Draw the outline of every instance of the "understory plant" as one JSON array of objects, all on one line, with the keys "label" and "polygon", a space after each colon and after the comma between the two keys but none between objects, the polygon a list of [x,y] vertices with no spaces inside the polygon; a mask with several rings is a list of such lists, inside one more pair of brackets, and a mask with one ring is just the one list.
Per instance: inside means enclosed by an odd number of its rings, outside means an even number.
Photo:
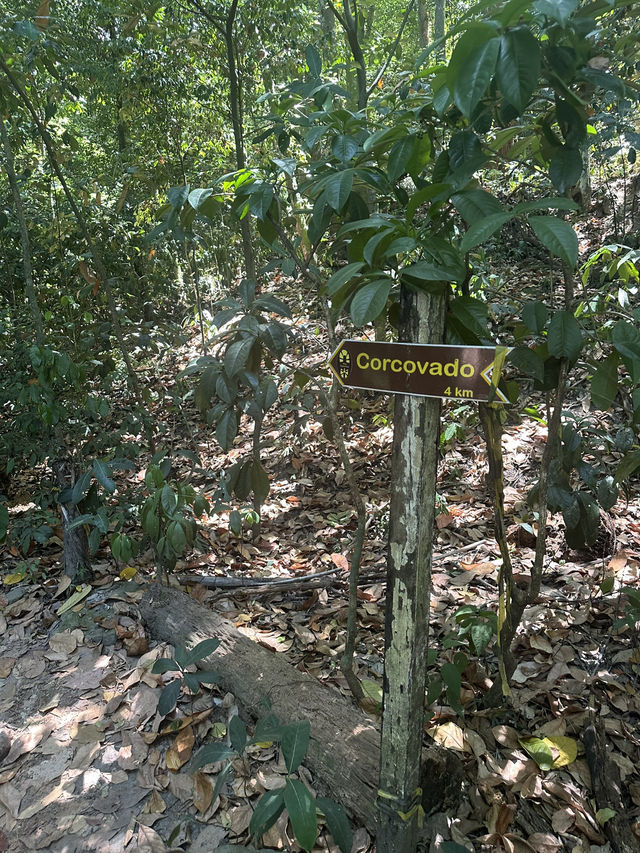
[{"label": "understory plant", "polygon": [[329,798],[315,798],[304,783],[295,775],[307,752],[310,736],[310,724],[308,719],[281,725],[276,716],[270,713],[257,722],[253,736],[249,737],[245,724],[237,714],[232,717],[228,726],[228,743],[218,742],[205,745],[195,757],[194,768],[225,761],[225,765],[218,775],[213,795],[214,800],[222,790],[225,782],[231,771],[233,759],[244,754],[249,747],[269,745],[274,742],[279,743],[286,768],[285,783],[283,787],[263,793],[253,813],[249,827],[252,836],[258,840],[276,821],[286,808],[297,841],[305,851],[311,851],[318,836],[318,812],[324,815],[328,828],[342,853],[350,853],[352,846],[352,834],[348,819],[342,807]]},{"label": "understory plant", "polygon": [[165,686],[161,693],[157,708],[158,714],[165,716],[172,712],[176,706],[180,694],[186,688],[192,696],[198,693],[202,684],[216,684],[219,680],[219,676],[216,672],[200,670],[194,672],[189,670],[214,652],[221,643],[217,638],[211,638],[199,642],[188,652],[184,646],[176,645],[173,657],[157,658],[152,667],[151,672],[155,674],[163,674],[169,672],[176,673],[176,677]]}]

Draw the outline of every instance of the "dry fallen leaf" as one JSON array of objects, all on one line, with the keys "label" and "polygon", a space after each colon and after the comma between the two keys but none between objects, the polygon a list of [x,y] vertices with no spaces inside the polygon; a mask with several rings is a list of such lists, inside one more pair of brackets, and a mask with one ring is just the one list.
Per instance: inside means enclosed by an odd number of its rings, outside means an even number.
[{"label": "dry fallen leaf", "polygon": [[203,772],[199,771],[194,775],[194,804],[200,813],[205,813],[211,805],[213,790],[213,786],[210,780]]}]

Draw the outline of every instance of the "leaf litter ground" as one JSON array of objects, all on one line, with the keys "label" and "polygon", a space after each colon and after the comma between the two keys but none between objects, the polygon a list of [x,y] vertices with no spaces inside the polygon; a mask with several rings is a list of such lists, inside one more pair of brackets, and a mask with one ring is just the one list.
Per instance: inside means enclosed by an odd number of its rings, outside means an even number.
[{"label": "leaf litter ground", "polygon": [[[207,690],[194,697],[182,696],[174,719],[162,719],[156,712],[164,676],[150,674],[154,660],[173,651],[147,635],[136,607],[153,566],[149,553],[136,562],[137,575],[126,583],[107,555],[97,562],[94,589],[71,611],[58,615],[69,582],[60,572],[60,541],[54,536],[38,555],[49,570],[46,581],[4,586],[0,594],[0,807],[0,850],[91,851],[207,851],[248,843],[248,824],[259,793],[284,785],[285,768],[276,745],[236,760],[231,783],[213,800],[216,774],[190,770],[192,756],[207,738],[224,736],[229,719],[239,711],[233,696]],[[464,764],[466,779],[462,799],[443,815],[432,816],[428,825],[472,851],[608,851],[604,826],[611,816],[597,809],[582,737],[594,709],[606,735],[607,753],[622,778],[622,805],[637,829],[640,812],[639,695],[640,651],[637,632],[613,628],[622,611],[624,586],[637,586],[640,569],[640,509],[636,500],[620,500],[611,512],[617,536],[600,554],[577,554],[564,547],[560,517],[551,516],[548,557],[540,597],[527,609],[517,641],[518,663],[509,707],[482,711],[476,703],[495,675],[495,647],[471,658],[461,682],[462,716],[442,697],[432,708],[424,736],[454,750]],[[267,422],[263,461],[273,482],[256,540],[231,536],[223,514],[205,524],[206,550],[177,566],[194,597],[223,613],[245,634],[344,694],[349,692],[339,669],[347,616],[347,561],[356,519],[337,453],[313,417],[296,432],[289,416]],[[460,422],[443,454],[439,472],[437,534],[434,544],[431,647],[439,649],[455,626],[454,614],[461,605],[496,608],[498,553],[492,534],[492,511],[485,493],[485,454],[472,407],[456,410],[448,403],[443,424]],[[385,542],[388,505],[391,420],[387,397],[344,392],[341,417],[358,482],[368,501],[369,521],[360,582],[356,662],[373,714],[379,703],[383,662]],[[544,445],[545,431],[535,420],[508,423],[504,439],[507,515],[516,576],[526,577],[533,563],[531,515],[524,501]],[[192,413],[170,422],[159,405],[157,414],[178,447],[197,435],[204,464],[215,470],[249,453],[250,437],[244,431],[229,454],[219,453]],[[210,588],[205,578],[293,580],[286,588]],[[297,850],[285,814],[263,839],[263,847]],[[356,827],[353,851],[371,850],[372,841],[365,829]],[[163,378],[167,385],[191,354],[185,350]],[[4,551],[2,575],[10,574],[19,555]],[[337,850],[325,830],[319,838],[316,850]],[[584,408],[578,383],[570,405]],[[314,780],[303,766],[299,777],[313,789]],[[612,577],[613,590],[604,596],[599,584]],[[457,648],[440,651],[440,662],[451,660]],[[316,338],[315,361],[327,355]],[[323,573],[311,586],[308,576]]]}]

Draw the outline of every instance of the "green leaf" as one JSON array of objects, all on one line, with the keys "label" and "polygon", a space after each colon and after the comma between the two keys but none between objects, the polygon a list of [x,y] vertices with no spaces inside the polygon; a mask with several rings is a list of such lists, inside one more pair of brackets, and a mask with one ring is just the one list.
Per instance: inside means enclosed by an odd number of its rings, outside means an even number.
[{"label": "green leaf", "polygon": [[108,493],[112,494],[116,488],[114,481],[110,478],[111,471],[110,467],[105,463],[98,459],[93,460],[93,471],[97,481],[99,482]]},{"label": "green leaf", "polygon": [[618,486],[615,482],[613,476],[606,476],[598,483],[597,492],[598,501],[603,509],[606,511],[610,510],[617,502],[619,494]]},{"label": "green leaf", "polygon": [[352,169],[347,169],[342,171],[332,174],[326,182],[324,193],[327,202],[334,211],[338,214],[344,207],[352,190],[354,174]]},{"label": "green leaf", "polygon": [[457,270],[425,261],[421,261],[402,268],[401,273],[402,277],[408,279],[416,279],[421,281],[440,282],[456,281],[459,276]]},{"label": "green leaf", "polygon": [[310,724],[308,720],[300,720],[282,727],[280,741],[286,767],[289,774],[293,773],[301,763],[306,753],[308,747],[310,735]]},{"label": "green leaf", "polygon": [[199,750],[194,759],[193,765],[194,769],[198,769],[208,764],[213,764],[231,757],[235,756],[234,750],[225,744],[220,742],[216,743],[207,744]]},{"label": "green leaf", "polygon": [[308,44],[305,49],[305,57],[310,73],[315,77],[320,77],[322,70],[322,61],[321,56],[314,44]]},{"label": "green leaf", "polygon": [[162,691],[158,702],[157,711],[161,716],[165,716],[171,712],[176,706],[178,697],[182,687],[181,679],[177,678],[166,686]]},{"label": "green leaf", "polygon": [[247,742],[247,732],[245,724],[237,714],[230,719],[228,730],[231,745],[236,752],[240,755],[243,753]]},{"label": "green leaf", "polygon": [[503,213],[494,213],[487,216],[471,225],[461,241],[460,249],[464,254],[476,246],[482,243],[497,231],[508,221],[512,218],[512,214],[508,211]]},{"label": "green leaf", "polygon": [[526,346],[518,346],[511,350],[508,356],[508,360],[512,363],[524,374],[533,377],[542,383],[544,376],[544,361],[537,351]]},{"label": "green leaf", "polygon": [[218,673],[214,672],[206,671],[199,671],[197,674],[198,681],[202,684],[216,684],[220,682],[221,677]]},{"label": "green leaf", "polygon": [[256,185],[256,189],[249,195],[249,208],[256,218],[260,220],[265,220],[274,199],[274,190],[271,184],[261,182]]},{"label": "green leaf", "polygon": [[325,816],[328,828],[335,842],[342,853],[351,853],[353,840],[352,830],[346,814],[342,806],[332,800],[331,798],[316,798],[316,805]]},{"label": "green leaf", "polygon": [[556,150],[551,159],[549,167],[549,176],[555,188],[560,192],[565,192],[576,184],[579,180],[583,170],[583,164],[582,157],[579,150],[571,147],[564,146]]},{"label": "green leaf", "polygon": [[327,291],[330,297],[337,292],[345,284],[351,279],[365,266],[364,262],[359,261],[348,264],[341,268],[330,277],[327,282]]},{"label": "green leaf", "polygon": [[469,849],[462,845],[456,842],[450,841],[444,841],[441,846],[442,853],[473,853]]},{"label": "green leaf", "polygon": [[539,738],[532,737],[525,739],[519,739],[520,744],[542,770],[550,770],[553,765],[553,754],[549,745],[543,740]]},{"label": "green leaf", "polygon": [[0,542],[3,542],[5,540],[8,529],[9,523],[9,515],[7,507],[4,505],[0,505]]},{"label": "green leaf", "polygon": [[292,317],[291,311],[285,302],[271,294],[262,294],[257,297],[253,305],[260,310],[278,314],[279,315],[288,318]]},{"label": "green leaf", "polygon": [[537,334],[542,334],[548,318],[548,310],[545,304],[539,301],[528,301],[523,307],[523,321],[530,330]]},{"label": "green leaf", "polygon": [[579,209],[579,205],[571,199],[563,197],[551,197],[518,203],[512,210],[513,213],[519,213],[550,209],[569,210],[574,211]]},{"label": "green leaf", "polygon": [[558,358],[566,358],[574,362],[579,356],[583,343],[582,333],[573,313],[562,310],[554,313],[551,319],[548,335],[548,348],[549,354]]},{"label": "green leaf", "polygon": [[150,671],[155,674],[161,674],[168,671],[181,671],[181,668],[175,660],[171,658],[159,658],[154,663]]},{"label": "green leaf", "polygon": [[565,261],[572,268],[576,266],[578,253],[578,238],[573,228],[566,222],[554,216],[529,216],[529,223],[540,242],[554,255]]},{"label": "green leaf", "polygon": [[619,320],[614,327],[612,331],[612,343],[628,369],[635,384],[640,383],[640,331],[634,326],[623,320]]},{"label": "green leaf", "polygon": [[187,665],[190,665],[200,661],[212,654],[220,645],[220,640],[216,638],[210,638],[200,642],[189,651],[187,659]]},{"label": "green leaf", "polygon": [[578,6],[580,0],[537,0],[533,5],[535,10],[539,13],[545,15],[546,17],[556,21],[564,27],[571,15]]},{"label": "green leaf", "polygon": [[496,81],[506,100],[516,109],[519,115],[525,110],[536,87],[540,70],[541,53],[539,42],[527,28],[516,28],[505,33],[500,40],[500,49],[496,69]]},{"label": "green leaf", "polygon": [[164,484],[161,494],[161,504],[163,509],[167,516],[172,517],[177,505],[177,500],[176,495],[173,489],[169,484]]},{"label": "green leaf", "polygon": [[214,190],[211,188],[199,188],[190,192],[188,198],[188,202],[192,208],[198,211],[201,205],[213,194]]},{"label": "green leaf", "polygon": [[75,505],[81,502],[86,495],[89,489],[93,474],[93,470],[89,469],[83,473],[79,479],[76,482],[73,487],[71,495],[71,502]]},{"label": "green leaf", "polygon": [[284,809],[284,789],[281,788],[276,790],[266,791],[259,800],[251,818],[249,828],[252,835],[257,838],[263,835],[275,822]]},{"label": "green leaf", "polygon": [[232,378],[238,373],[245,368],[249,359],[255,340],[252,336],[232,342],[228,347],[225,353],[224,360],[224,365],[225,371],[228,377]]},{"label": "green leaf", "polygon": [[288,778],[284,790],[284,800],[296,839],[302,848],[307,851],[311,851],[316,841],[318,830],[315,802],[309,791],[302,782]]},{"label": "green leaf", "polygon": [[229,408],[224,413],[217,424],[215,433],[216,438],[222,449],[226,451],[231,447],[238,432],[239,421],[237,412],[233,409]]},{"label": "green leaf", "polygon": [[635,450],[625,455],[617,468],[615,474],[615,483],[621,483],[637,470],[640,468],[640,450]]},{"label": "green leaf", "polygon": [[618,369],[619,359],[617,353],[611,353],[601,362],[593,376],[591,382],[591,401],[595,408],[604,411],[608,410],[612,405],[617,393],[618,387]]},{"label": "green leaf", "polygon": [[[467,52],[467,32],[460,39],[453,53],[451,62],[453,66],[455,55],[463,50],[466,54],[463,64],[455,69],[452,93],[455,103],[465,117],[469,118],[483,96],[494,74],[500,46],[500,38],[492,37],[480,44],[476,44],[471,50]],[[456,56],[456,67],[458,61]]]},{"label": "green leaf", "polygon": [[429,185],[417,191],[410,198],[406,210],[406,216],[407,222],[411,222],[418,208],[424,204],[439,196],[447,196],[450,189],[448,184],[439,183]]},{"label": "green leaf", "polygon": [[263,466],[257,461],[253,461],[251,469],[251,487],[255,497],[261,505],[269,492],[270,488],[270,481],[267,473]]},{"label": "green leaf", "polygon": [[445,662],[440,669],[440,675],[446,687],[447,700],[453,709],[459,713],[463,712],[460,700],[461,680],[461,674],[458,668],[453,663]]},{"label": "green leaf", "polygon": [[286,328],[282,323],[274,320],[266,325],[261,327],[260,338],[271,352],[279,358],[286,352],[288,345],[288,340]]},{"label": "green leaf", "polygon": [[350,308],[351,318],[356,326],[364,325],[376,319],[385,308],[391,289],[391,279],[379,279],[366,285],[358,290],[352,300]]},{"label": "green leaf", "polygon": [[416,146],[416,136],[412,134],[403,137],[395,143],[390,152],[387,168],[387,175],[390,182],[394,183],[404,174],[408,171],[408,165],[414,153]]},{"label": "green leaf", "polygon": [[340,134],[334,138],[331,148],[335,157],[342,162],[347,162],[352,159],[357,152],[359,147],[357,141],[351,136],[344,134]]},{"label": "green leaf", "polygon": [[179,556],[183,554],[187,544],[187,541],[184,529],[180,521],[173,521],[168,525],[166,536],[168,542],[175,554]]},{"label": "green leaf", "polygon": [[493,628],[489,622],[485,621],[473,624],[470,629],[470,633],[474,648],[477,654],[480,655],[488,646],[494,634]]},{"label": "green leaf", "polygon": [[174,208],[178,210],[183,206],[189,196],[190,188],[188,184],[181,186],[173,187],[168,190],[167,196],[169,204]]},{"label": "green leaf", "polygon": [[200,689],[200,681],[196,673],[187,673],[189,672],[183,674],[183,680],[185,685],[192,694],[197,694]]},{"label": "green leaf", "polygon": [[469,190],[463,192],[457,193],[451,196],[451,200],[466,222],[471,225],[487,216],[498,213],[504,213],[504,207],[500,201],[488,192],[483,190]]}]

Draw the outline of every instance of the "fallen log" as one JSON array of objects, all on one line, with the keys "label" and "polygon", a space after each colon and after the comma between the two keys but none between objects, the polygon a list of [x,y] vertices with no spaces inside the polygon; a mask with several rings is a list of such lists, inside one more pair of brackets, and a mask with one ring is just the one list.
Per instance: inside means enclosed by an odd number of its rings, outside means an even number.
[{"label": "fallen log", "polygon": [[204,667],[219,672],[222,687],[233,693],[246,711],[257,719],[272,711],[283,723],[305,718],[311,722],[311,740],[305,761],[327,793],[373,833],[376,829],[376,801],[379,770],[379,731],[376,724],[337,692],[324,685],[308,674],[298,671],[281,656],[257,644],[237,630],[228,619],[208,609],[180,591],[153,583],[145,593],[140,604],[141,615],[154,638],[190,648],[203,639],[216,636],[221,642],[217,650],[203,662]]}]

